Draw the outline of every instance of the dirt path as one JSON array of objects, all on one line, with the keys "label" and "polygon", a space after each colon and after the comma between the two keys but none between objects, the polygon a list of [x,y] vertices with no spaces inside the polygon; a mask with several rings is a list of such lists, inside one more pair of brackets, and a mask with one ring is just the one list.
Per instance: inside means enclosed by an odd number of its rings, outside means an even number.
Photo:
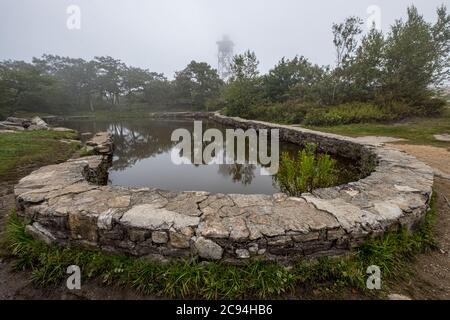
[{"label": "dirt path", "polygon": [[[411,270],[413,274],[410,281],[396,284],[394,290],[398,293],[404,294],[414,299],[450,299],[450,178],[435,177],[434,189],[436,193],[437,217],[435,235],[438,242],[439,250],[418,255],[415,262],[411,264]],[[393,144],[388,146],[390,146],[404,151],[416,157],[436,170],[440,176],[446,176],[450,177],[450,153],[447,149],[430,146],[399,144]]]},{"label": "dirt path", "polygon": [[410,267],[413,274],[409,281],[397,283],[393,289],[396,293],[400,293],[415,299],[450,299],[450,206],[444,198],[450,199],[450,180],[439,178],[435,179],[435,190],[437,193],[437,219],[435,235],[438,242],[439,249],[434,251],[418,255]]},{"label": "dirt path", "polygon": [[393,147],[401,150],[413,155],[418,159],[429,165],[431,167],[440,175],[450,178],[450,152],[446,149],[432,146],[420,145],[396,144],[387,144],[387,146]]}]

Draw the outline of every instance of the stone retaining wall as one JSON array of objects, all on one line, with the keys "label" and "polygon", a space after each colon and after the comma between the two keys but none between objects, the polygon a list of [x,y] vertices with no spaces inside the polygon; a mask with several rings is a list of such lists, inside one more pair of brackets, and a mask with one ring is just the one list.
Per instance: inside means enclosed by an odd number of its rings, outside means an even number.
[{"label": "stone retaining wall", "polygon": [[110,137],[104,134],[96,137],[97,150],[109,151],[99,155],[70,160],[64,163],[40,168],[21,180],[15,188],[18,214],[30,218],[32,222],[27,229],[33,236],[49,243],[76,244],[160,260],[195,257],[212,260],[222,259],[234,263],[245,261],[250,258],[290,262],[303,257],[333,256],[346,253],[367,238],[401,226],[412,228],[423,216],[427,210],[432,190],[433,174],[430,168],[410,155],[393,149],[361,143],[355,139],[293,127],[227,117],[216,114],[206,114],[206,116],[231,127],[280,128],[280,138],[296,143],[315,142],[325,151],[342,155],[359,162],[366,175],[364,179],[339,186],[316,190],[296,198],[281,194],[268,195],[216,194],[205,192],[176,192],[150,188],[135,188],[100,185],[102,173],[110,160],[112,145]]},{"label": "stone retaining wall", "polygon": [[159,112],[151,113],[150,112],[149,117],[153,119],[194,119],[196,120],[207,119],[212,117],[216,114],[213,112],[202,112],[188,111],[186,112]]}]

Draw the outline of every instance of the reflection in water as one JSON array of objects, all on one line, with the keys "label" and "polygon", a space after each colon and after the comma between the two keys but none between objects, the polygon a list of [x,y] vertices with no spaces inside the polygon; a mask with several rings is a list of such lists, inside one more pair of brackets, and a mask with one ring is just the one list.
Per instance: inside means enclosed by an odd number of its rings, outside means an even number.
[{"label": "reflection in water", "polygon": [[159,154],[167,152],[176,144],[170,140],[170,134],[167,129],[167,127],[162,126],[157,123],[152,123],[151,128],[153,129],[143,127],[126,125],[123,123],[113,123],[108,127],[108,131],[114,134],[115,155],[113,163],[112,170],[121,171],[134,165],[140,160],[155,156]]},{"label": "reflection in water", "polygon": [[[138,161],[160,155],[164,153],[170,154],[177,143],[170,140],[170,136],[175,129],[182,127],[191,131],[193,128],[192,122],[168,121],[152,121],[146,123],[146,127],[133,127],[128,124],[126,128],[123,123],[114,123],[109,126],[108,131],[114,134],[115,152],[112,168],[112,172],[117,171],[122,171],[135,165]],[[226,178],[230,177],[232,182],[250,186],[255,175],[256,165],[252,164],[219,164],[217,172]],[[191,166],[198,167],[202,165],[194,164],[193,153],[188,161]],[[221,157],[225,154],[225,150],[219,150],[214,159]],[[215,127],[219,126],[212,126],[210,122],[206,122],[206,128]],[[207,146],[209,142],[203,142],[203,149]],[[224,132],[224,128],[219,128]]]},{"label": "reflection in water", "polygon": [[[147,119],[137,120],[133,120],[102,122],[96,121],[68,121],[61,125],[83,132],[91,132],[108,131],[114,134],[114,140],[115,148],[113,161],[109,176],[111,185],[134,186],[149,186],[172,190],[189,190],[228,193],[255,193],[272,194],[280,191],[270,175],[261,175],[260,171],[265,169],[259,164],[208,164],[198,165],[188,164],[176,165],[172,163],[170,154],[178,142],[171,142],[171,134],[175,129],[184,128],[192,132],[194,123],[186,120],[151,120]],[[299,147],[289,143],[280,143],[280,152],[287,151],[294,155],[298,152]],[[203,121],[203,133],[209,128],[216,128],[225,133],[225,128],[213,122]],[[204,143],[204,147],[209,143]]]},{"label": "reflection in water", "polygon": [[220,164],[218,171],[219,173],[226,177],[231,176],[233,182],[239,182],[245,185],[251,184],[254,177],[255,177],[255,173],[256,165],[250,164]]}]

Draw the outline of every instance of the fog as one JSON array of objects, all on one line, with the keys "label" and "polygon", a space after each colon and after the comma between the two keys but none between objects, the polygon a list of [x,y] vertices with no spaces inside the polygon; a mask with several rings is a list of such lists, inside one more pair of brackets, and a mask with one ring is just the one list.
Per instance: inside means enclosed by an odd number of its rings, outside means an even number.
[{"label": "fog", "polygon": [[[33,57],[47,53],[90,59],[95,56],[108,55],[121,59],[127,64],[165,73],[170,79],[174,72],[183,68],[192,60],[205,61],[217,69],[217,52],[216,41],[227,33],[235,44],[235,53],[250,49],[256,52],[262,72],[268,71],[282,56],[303,55],[318,64],[334,64],[334,55],[331,28],[333,22],[341,22],[346,16],[357,15],[364,19],[371,16],[366,10],[372,5],[379,6],[381,27],[385,31],[398,18],[405,16],[407,5],[414,4],[428,21],[434,21],[436,7],[442,4],[443,0],[382,0],[324,0],[320,1],[272,0],[230,0],[226,1],[204,0],[120,0],[0,0],[0,60],[7,59],[29,60]],[[70,29],[66,26],[69,15],[66,8],[75,4],[80,10],[80,28]]]}]

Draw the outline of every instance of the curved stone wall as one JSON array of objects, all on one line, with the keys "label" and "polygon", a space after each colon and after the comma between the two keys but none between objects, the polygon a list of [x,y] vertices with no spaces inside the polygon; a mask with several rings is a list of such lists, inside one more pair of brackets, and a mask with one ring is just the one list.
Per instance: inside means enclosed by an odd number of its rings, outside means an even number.
[{"label": "curved stone wall", "polygon": [[432,190],[433,174],[430,168],[406,153],[379,146],[361,143],[355,139],[293,127],[227,117],[216,114],[204,115],[231,127],[280,128],[280,138],[296,143],[316,142],[323,151],[343,155],[359,163],[367,177],[358,181],[339,186],[317,190],[295,198],[283,194],[265,195],[213,194],[206,192],[174,192],[151,188],[133,188],[102,185],[112,152],[111,137],[106,134],[97,135],[90,144],[100,154],[40,168],[21,180],[15,188],[18,215],[30,218],[31,222],[27,229],[33,236],[49,243],[76,244],[156,259],[199,257],[205,259],[237,262],[252,258],[290,262],[302,257],[311,258],[325,255],[332,256],[346,253],[367,238],[401,226],[411,228],[423,217],[427,210]]}]

